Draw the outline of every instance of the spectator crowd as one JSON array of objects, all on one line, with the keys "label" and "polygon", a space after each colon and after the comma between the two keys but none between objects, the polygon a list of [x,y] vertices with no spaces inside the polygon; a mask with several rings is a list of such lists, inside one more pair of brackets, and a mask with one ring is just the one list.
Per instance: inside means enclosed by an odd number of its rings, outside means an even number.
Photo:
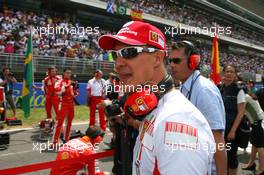
[{"label": "spectator crowd", "polygon": [[230,27],[232,32],[227,36],[253,44],[262,45],[264,44],[263,39],[264,35],[251,30],[240,25],[239,22],[237,24],[219,17],[214,14],[204,11],[198,9],[187,5],[186,3],[184,4],[179,0],[174,1],[174,3],[168,1],[164,2],[163,0],[127,0],[127,4],[128,8],[136,9],[140,9],[145,13],[155,15],[163,18],[168,19],[182,23],[190,26],[204,28],[202,27],[210,28],[216,26],[220,26],[225,28]]},{"label": "spectator crowd", "polygon": [[[41,34],[39,30],[41,27],[46,28],[48,27],[53,28],[57,27],[66,28],[78,28],[83,27],[78,20],[74,20],[67,15],[51,15],[48,13],[42,13],[26,12],[18,10],[14,10],[5,8],[2,14],[0,11],[0,53],[19,54],[25,54],[26,47],[26,43],[30,29],[34,28],[33,43],[33,55],[46,56],[66,57],[68,59],[81,60],[113,61],[112,56],[98,47],[97,41],[99,36],[110,33],[112,34],[115,32],[100,29],[97,33],[76,33],[64,32],[53,34],[42,32]],[[200,27],[203,26],[212,26],[218,19],[209,14],[193,9],[189,6],[163,3],[159,0],[144,0],[138,3],[136,0],[128,0],[127,3],[130,8],[139,8],[146,13],[155,14],[167,19],[176,20],[182,23]],[[255,73],[259,70],[263,70],[264,66],[262,63],[262,58],[258,56],[247,54],[230,53],[222,52],[220,54],[220,61],[222,65],[228,61],[229,62],[239,66],[241,71],[246,72]],[[241,35],[235,35],[240,33],[240,27],[232,27],[232,32],[231,37],[241,36],[239,39],[250,42],[248,39],[242,38],[250,36],[252,40],[257,42],[260,41],[263,45],[263,42],[257,34],[253,32],[249,35],[241,29]],[[210,71],[211,55],[210,49],[202,48],[201,53],[205,69]],[[234,25],[225,21],[227,26]]]},{"label": "spectator crowd", "polygon": [[81,26],[79,22],[73,23],[71,20],[64,16],[52,16],[42,13],[43,14],[38,14],[31,12],[16,11],[8,9],[5,9],[0,15],[0,53],[4,53],[25,54],[26,44],[27,38],[31,29],[33,32],[33,51],[35,55],[46,56],[56,56],[63,57],[81,59],[108,60],[108,54],[100,50],[97,43],[98,37],[102,34],[108,33],[106,31],[100,30],[101,33],[95,33],[89,34],[85,32],[80,33],[76,32],[66,32],[66,31],[54,34],[50,34],[49,31],[43,32],[39,29],[45,29],[58,27],[59,28],[66,28],[70,29],[73,28],[77,29]]},{"label": "spectator crowd", "polygon": [[[243,53],[229,53],[222,51],[221,50],[219,54],[220,56],[220,66],[223,67],[226,63],[230,63],[232,65],[236,66],[240,72],[249,73],[255,73],[259,71],[264,69],[263,59],[264,58],[259,56]],[[203,66],[206,71],[210,72],[211,62],[211,50],[205,47],[201,49],[201,53],[202,63]]]}]

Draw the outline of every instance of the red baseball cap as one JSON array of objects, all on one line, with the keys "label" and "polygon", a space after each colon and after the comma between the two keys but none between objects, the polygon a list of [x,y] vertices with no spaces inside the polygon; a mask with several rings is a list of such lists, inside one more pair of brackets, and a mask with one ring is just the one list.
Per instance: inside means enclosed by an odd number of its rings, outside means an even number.
[{"label": "red baseball cap", "polygon": [[128,45],[150,45],[162,50],[166,50],[166,38],[165,38],[163,33],[156,27],[148,23],[143,22],[139,21],[130,21],[123,25],[123,26],[116,35],[104,35],[99,38],[98,43],[100,47],[104,50],[113,50],[117,41]]}]

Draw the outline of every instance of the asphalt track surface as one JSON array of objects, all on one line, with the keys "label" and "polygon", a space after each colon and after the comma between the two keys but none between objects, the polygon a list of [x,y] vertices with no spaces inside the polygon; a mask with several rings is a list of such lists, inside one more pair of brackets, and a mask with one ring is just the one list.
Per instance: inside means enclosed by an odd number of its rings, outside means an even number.
[{"label": "asphalt track surface", "polygon": [[[0,170],[4,169],[9,168],[43,162],[51,161],[55,160],[56,156],[56,151],[52,151],[47,149],[47,145],[51,142],[52,136],[50,137],[50,141],[40,141],[39,138],[40,133],[41,133],[39,128],[34,129],[24,130],[10,131],[10,144],[7,149],[1,150],[0,148]],[[110,172],[113,164],[113,161],[111,157],[99,160],[100,170],[106,171]],[[79,130],[84,134],[88,126],[88,123],[85,124],[80,124],[72,126],[72,130]],[[50,170],[45,170],[32,173],[26,173],[32,175],[48,175]],[[107,132],[103,142],[110,142],[111,137],[112,137],[110,132]],[[101,149],[105,148],[105,145],[101,144],[100,147]]]},{"label": "asphalt track surface", "polygon": [[[48,142],[44,142],[39,140],[40,129],[36,128],[35,129],[10,131],[10,144],[7,149],[0,150],[0,170],[4,169],[31,164],[55,160],[56,152],[52,151],[44,150]],[[113,164],[113,160],[110,156],[109,158],[101,159],[99,161],[100,166],[100,170],[110,172]],[[239,165],[239,169],[246,164],[249,158],[249,154],[251,147],[250,145],[247,149],[247,154],[243,153],[242,149],[239,150],[238,158],[240,163]],[[84,133],[88,126],[88,123],[83,124],[73,125],[72,128],[73,130],[77,129]],[[49,170],[44,170],[40,171],[26,174],[30,175],[45,175],[49,174]],[[110,142],[111,136],[112,138],[111,134],[108,130],[104,138],[104,142]],[[241,169],[237,175],[248,175],[253,174],[249,171],[241,171]],[[104,144],[100,145],[100,149],[106,148]],[[43,143],[42,146],[39,145]]]}]

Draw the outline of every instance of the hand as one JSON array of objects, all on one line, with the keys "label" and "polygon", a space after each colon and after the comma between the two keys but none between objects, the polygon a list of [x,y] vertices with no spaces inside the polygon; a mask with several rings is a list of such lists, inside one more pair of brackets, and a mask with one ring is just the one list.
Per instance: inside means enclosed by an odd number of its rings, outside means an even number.
[{"label": "hand", "polygon": [[16,80],[14,76],[11,77],[12,82],[15,82]]},{"label": "hand", "polygon": [[5,79],[4,81],[3,81],[4,86],[5,85],[9,82]]},{"label": "hand", "polygon": [[108,106],[112,104],[112,101],[108,99],[104,100],[102,100],[101,103],[100,103],[103,108],[106,108],[104,107]]},{"label": "hand", "polygon": [[71,86],[71,82],[70,82],[66,84],[65,87],[66,88],[70,87]]},{"label": "hand", "polygon": [[133,127],[134,127],[135,119],[131,117],[128,116],[127,119],[127,124]]},{"label": "hand", "polygon": [[231,131],[228,133],[227,140],[234,140],[236,136],[236,133],[233,131]]},{"label": "hand", "polygon": [[142,122],[133,118],[129,116],[128,115],[127,121],[128,125],[132,126],[133,128],[139,131],[140,128],[142,124]]},{"label": "hand", "polygon": [[103,105],[101,101],[100,104],[99,102],[96,106],[96,108],[100,108],[104,106]]}]

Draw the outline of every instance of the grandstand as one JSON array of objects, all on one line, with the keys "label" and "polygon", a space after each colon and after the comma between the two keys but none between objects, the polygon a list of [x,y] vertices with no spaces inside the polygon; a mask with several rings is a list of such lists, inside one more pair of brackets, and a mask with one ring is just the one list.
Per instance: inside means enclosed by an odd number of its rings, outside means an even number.
[{"label": "grandstand", "polygon": [[[180,40],[186,39],[198,44],[202,60],[201,71],[205,76],[209,77],[211,70],[212,39],[214,32],[218,30],[220,59],[220,66],[230,63],[236,66],[244,80],[261,78],[260,74],[264,75],[264,0],[258,0],[207,0],[0,0],[0,69],[4,67],[10,67],[18,81],[14,88],[14,96],[19,108],[23,106],[19,105],[26,88],[22,88],[22,84],[24,69],[24,61],[27,47],[26,45],[30,32],[33,32],[32,44],[34,70],[34,80],[37,87],[31,96],[30,103],[32,110],[30,118],[22,118],[22,111],[18,109],[18,119],[23,119],[23,127],[33,126],[33,130],[21,129],[12,131],[12,137],[9,149],[0,155],[1,164],[0,169],[12,167],[17,167],[22,171],[20,166],[35,164],[38,169],[40,163],[55,159],[55,152],[44,151],[39,153],[35,148],[35,143],[39,143],[39,129],[35,125],[45,116],[44,109],[37,107],[42,107],[46,104],[45,93],[41,89],[41,80],[46,76],[49,65],[55,65],[61,75],[64,68],[71,67],[73,74],[73,79],[79,81],[79,94],[76,98],[76,109],[74,122],[79,121],[84,123],[78,123],[72,128],[84,131],[87,127],[90,108],[85,106],[87,102],[87,81],[93,76],[96,69],[101,69],[106,79],[109,72],[113,72],[115,64],[112,55],[98,47],[98,38],[104,34],[114,34],[120,29],[122,25],[131,20],[131,13],[135,13],[136,18],[153,24],[164,32],[167,40],[168,52],[171,44]],[[111,171],[113,160],[111,158],[100,161],[100,169]],[[241,154],[239,162],[239,170],[248,159],[247,154]],[[106,131],[106,142],[110,143],[112,134]],[[48,170],[41,171],[29,174],[48,174]],[[192,77],[194,85],[197,78]],[[241,171],[237,174],[249,174]],[[247,150],[251,150],[251,145]],[[0,130],[2,125],[0,121]]]},{"label": "grandstand", "polygon": [[[52,64],[57,66],[60,71],[65,67],[72,67],[74,72],[81,81],[86,81],[95,69],[100,68],[106,73],[114,69],[114,64],[109,54],[98,48],[97,40],[100,35],[107,33],[114,33],[127,21],[131,20],[130,16],[131,8],[143,11],[143,20],[153,23],[165,32],[167,28],[171,27],[180,28],[180,30],[191,31],[197,27],[202,29],[214,27],[219,28],[230,29],[231,32],[226,32],[219,36],[220,40],[220,57],[221,65],[228,63],[236,64],[247,78],[254,79],[256,73],[263,74],[264,64],[264,18],[248,11],[234,3],[223,1],[201,0],[186,1],[182,0],[172,0],[168,1],[158,0],[137,0],[115,1],[114,4],[120,3],[127,8],[125,14],[109,13],[106,8],[109,1],[105,0],[88,0],[90,1],[81,0],[2,0],[2,4],[0,16],[0,65],[11,67],[21,81],[23,69],[23,59],[25,52],[25,45],[30,28],[34,30],[33,43],[33,49],[35,69],[35,80],[38,81],[45,75],[46,68]],[[178,34],[173,35],[165,33],[169,44],[180,39],[200,40],[202,44],[201,50],[204,72],[208,74],[210,71],[211,47],[212,33],[196,33],[188,32],[182,35]],[[80,31],[71,31],[67,33],[59,33],[55,31],[56,27],[74,29],[81,28],[88,29],[88,32]]]}]

